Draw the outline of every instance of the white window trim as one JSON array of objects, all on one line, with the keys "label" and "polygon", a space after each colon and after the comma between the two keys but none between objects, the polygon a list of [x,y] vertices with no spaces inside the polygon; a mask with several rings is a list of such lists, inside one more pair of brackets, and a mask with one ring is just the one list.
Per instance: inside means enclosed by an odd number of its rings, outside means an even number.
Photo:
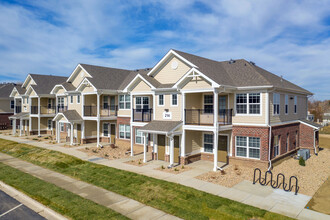
[{"label": "white window trim", "polygon": [[[130,96],[130,94],[119,94],[118,99],[118,109],[125,110],[130,110],[132,106],[131,99],[130,97],[129,101],[126,101],[126,96]],[[124,98],[125,99],[121,102],[120,100],[120,96],[123,96]],[[124,108],[120,108],[120,103],[122,103],[124,104]],[[126,108],[126,104],[129,103],[130,103],[130,108]]]},{"label": "white window trim", "polygon": [[137,109],[136,106],[136,99],[137,97],[141,97],[141,102],[142,100],[141,104],[143,107],[144,103],[143,105],[143,99],[144,97],[148,98],[148,109],[150,109],[150,97],[148,96],[137,96],[135,97],[135,101],[134,105],[135,109]]},{"label": "white window trim", "polygon": [[[129,124],[119,124],[118,128],[119,130],[118,131],[119,139],[128,140],[132,139],[131,138],[132,133],[131,135],[131,130],[130,128],[128,132],[126,132],[126,127],[127,125],[130,126]],[[124,126],[125,130],[124,128],[124,138],[121,138],[120,135],[120,131],[121,133],[120,128],[122,126]],[[130,138],[126,138],[126,133],[130,133]]]},{"label": "white window trim", "polygon": [[[281,106],[280,101],[281,103],[281,99],[280,95],[281,97],[280,93],[273,93],[273,111],[272,112],[273,116],[277,116],[280,115],[281,111]],[[278,113],[274,113],[274,105],[279,105],[279,112]],[[280,102],[276,103],[275,102],[275,95],[278,95],[279,96],[279,100],[278,101]]]},{"label": "white window trim", "polygon": [[64,129],[65,131],[64,127],[64,123],[63,122],[59,122],[60,130],[60,132],[65,132]]},{"label": "white window trim", "polygon": [[[14,100],[10,100],[10,109],[14,109],[15,108],[15,101]],[[13,105],[12,104],[13,103]],[[13,107],[12,106],[13,106]]]},{"label": "white window trim", "polygon": [[[52,130],[53,126],[52,123],[52,119],[48,119],[47,122],[47,130]],[[51,121],[51,128],[49,128],[49,121]]]},{"label": "white window trim", "polygon": [[[144,134],[142,131],[142,136],[137,136],[137,130],[140,130],[137,128],[135,128],[135,133],[134,131],[135,137],[134,136],[135,144],[140,145],[144,145]],[[137,137],[141,137],[142,143],[137,143],[136,138]],[[147,137],[148,139],[148,136]]]},{"label": "white window trim", "polygon": [[[202,103],[202,109],[204,109],[203,115],[204,114],[214,114],[214,94],[206,94],[208,93],[202,95],[203,102]],[[212,105],[213,106],[212,111],[213,109],[213,113],[206,113],[205,111],[205,95],[209,95],[213,96],[213,103],[212,104],[208,103],[206,103],[206,105]]]},{"label": "white window trim", "polygon": [[[102,136],[105,137],[110,137],[110,123],[108,122],[103,122],[102,125]],[[104,125],[107,124],[108,124],[108,136],[105,136],[104,133]]]},{"label": "white window trim", "polygon": [[[279,146],[278,147],[278,153],[275,157],[273,153],[274,158],[276,158],[281,155],[281,137],[283,136],[279,135],[274,135],[279,137],[278,140],[278,145],[277,144],[276,146]],[[275,150],[275,145],[274,143],[273,150],[274,148]],[[274,139],[275,141],[275,136]]]},{"label": "white window trim", "polygon": [[[178,94],[176,93],[172,94],[170,96],[170,106],[174,106],[178,106],[179,101],[178,98]],[[173,95],[176,95],[177,99],[177,104],[175,105],[173,103]]]},{"label": "white window trim", "polygon": [[[288,115],[289,113],[289,98],[288,94],[285,94],[285,102],[284,109],[285,115]],[[287,113],[286,110],[286,105],[287,107]]]},{"label": "white window trim", "polygon": [[[258,137],[255,138],[259,138],[259,148],[250,147],[253,149],[259,149],[259,158],[257,158],[249,157],[249,139],[250,137],[248,136],[238,135],[236,136],[235,137],[235,157],[242,158],[244,158],[254,160],[260,160],[261,152],[261,139],[262,138]],[[238,136],[242,137],[246,137],[247,139],[247,145],[246,147],[247,151],[247,155],[246,157],[242,156],[238,156],[237,153],[237,138]],[[238,146],[241,147],[245,147],[243,146]]]},{"label": "white window trim", "polygon": [[70,95],[70,104],[73,104],[74,102],[73,95]]},{"label": "white window trim", "polygon": [[[202,132],[202,147],[201,152],[208,154],[213,154],[214,150],[214,144],[215,146],[214,141],[214,133],[212,132]],[[208,134],[213,135],[213,145],[212,152],[207,152],[203,149],[205,149],[204,143],[205,145],[204,138],[204,134]]]},{"label": "white window trim", "polygon": [[[77,95],[77,98],[76,103],[78,104],[82,103],[81,102],[80,98],[81,99],[80,95]],[[79,100],[79,102],[77,101]],[[78,98],[79,96],[79,99]]]},{"label": "white window trim", "polygon": [[[263,112],[263,93],[259,91],[255,91],[257,92],[245,92],[235,93],[234,96],[234,112],[236,116],[262,116]],[[258,114],[250,114],[249,111],[249,94],[251,93],[259,93],[260,95],[260,113]],[[247,104],[246,102],[247,108],[247,112],[246,114],[238,113],[237,114],[237,110],[236,105],[237,107],[236,99],[236,95],[238,94],[247,94]]]},{"label": "white window trim", "polygon": [[[158,95],[157,106],[165,106],[165,94],[159,94],[158,93],[157,97]],[[160,104],[160,96],[162,95],[163,97],[163,105]]]}]

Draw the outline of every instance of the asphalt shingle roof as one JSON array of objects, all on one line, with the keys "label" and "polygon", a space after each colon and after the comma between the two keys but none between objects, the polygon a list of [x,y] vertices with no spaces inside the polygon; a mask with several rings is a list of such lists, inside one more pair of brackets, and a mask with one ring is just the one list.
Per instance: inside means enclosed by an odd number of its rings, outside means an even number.
[{"label": "asphalt shingle roof", "polygon": [[21,86],[14,83],[6,83],[4,84],[0,84],[0,98],[9,98],[9,97],[11,93],[14,88],[14,87],[18,87]]},{"label": "asphalt shingle roof", "polygon": [[30,75],[37,85],[32,85],[33,89],[35,90],[38,95],[43,94],[49,94],[55,85],[60,84],[66,81],[67,77],[57,76],[49,75],[31,74]]},{"label": "asphalt shingle roof", "polygon": [[176,128],[176,127],[182,123],[182,121],[159,121],[155,120],[150,122],[146,125],[140,128],[141,130],[146,131],[152,131],[165,132],[169,132]]},{"label": "asphalt shingle roof", "polygon": [[68,111],[64,111],[63,114],[67,119],[69,121],[80,121],[84,120],[82,118],[76,110],[66,110]]},{"label": "asphalt shingle roof", "polygon": [[318,128],[322,128],[323,126],[317,123],[304,119],[301,119],[299,120],[305,123]]}]

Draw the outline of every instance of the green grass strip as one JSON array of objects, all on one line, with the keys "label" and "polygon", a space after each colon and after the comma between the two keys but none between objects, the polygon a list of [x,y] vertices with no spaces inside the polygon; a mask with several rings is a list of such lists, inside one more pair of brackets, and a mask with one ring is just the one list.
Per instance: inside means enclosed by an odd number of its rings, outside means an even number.
[{"label": "green grass strip", "polygon": [[69,218],[74,219],[127,219],[126,217],[108,208],[95,203],[87,199],[85,199],[75,194],[56,186],[56,185],[46,182],[33,176],[11,167],[4,164],[0,162],[0,180],[9,185],[10,185],[46,206],[59,213]]},{"label": "green grass strip", "polygon": [[10,155],[32,163],[92,184],[133,199],[145,204],[164,211],[170,214],[186,219],[268,219],[290,219],[290,218],[274,213],[234,201],[204,192],[178,184],[165,181],[126,171],[121,170],[81,160],[75,157],[59,152],[36,147],[6,140],[0,138],[0,151]]}]

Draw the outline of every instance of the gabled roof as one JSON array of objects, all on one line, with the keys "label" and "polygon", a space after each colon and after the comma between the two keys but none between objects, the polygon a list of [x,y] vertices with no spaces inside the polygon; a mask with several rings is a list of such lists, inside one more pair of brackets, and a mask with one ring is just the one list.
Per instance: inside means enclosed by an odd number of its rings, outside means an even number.
[{"label": "gabled roof", "polygon": [[37,85],[31,85],[31,86],[35,91],[38,95],[45,94],[50,94],[51,91],[55,85],[60,84],[66,81],[67,77],[58,76],[48,75],[33,74],[29,74],[32,78],[36,84]]},{"label": "gabled roof", "polygon": [[28,118],[30,114],[28,113],[30,112],[19,112],[21,113],[17,113],[16,115],[9,116],[9,119],[23,119]]},{"label": "gabled roof", "polygon": [[155,120],[148,123],[148,124],[140,128],[139,130],[143,132],[158,133],[165,133],[167,134],[174,131],[176,129],[182,124],[182,121],[161,121]]},{"label": "gabled roof", "polygon": [[300,122],[315,129],[319,129],[323,127],[323,126],[314,122],[308,120],[302,119],[298,121],[300,121]]},{"label": "gabled roof", "polygon": [[14,83],[3,83],[5,84],[0,84],[0,98],[9,98],[10,95],[13,90],[16,86],[18,87],[22,85],[18,85]]},{"label": "gabled roof", "polygon": [[286,89],[293,90],[299,92],[308,94],[312,94],[312,93],[282,78],[258,66],[243,59],[235,60],[233,62],[227,61],[223,61],[221,62],[213,60],[190,54],[176,50],[172,50],[175,52],[197,66],[198,70],[220,85],[224,85],[238,87],[268,86],[272,86],[281,89]]},{"label": "gabled roof", "polygon": [[76,87],[72,85],[73,84],[68,82],[64,82],[60,84],[64,87],[64,89],[67,91],[73,91],[77,88]]},{"label": "gabled roof", "polygon": [[76,110],[69,110],[65,111],[63,113],[59,113],[54,117],[53,121],[55,121],[60,117],[58,116],[62,116],[66,118],[68,122],[79,122],[83,120],[82,118]]}]

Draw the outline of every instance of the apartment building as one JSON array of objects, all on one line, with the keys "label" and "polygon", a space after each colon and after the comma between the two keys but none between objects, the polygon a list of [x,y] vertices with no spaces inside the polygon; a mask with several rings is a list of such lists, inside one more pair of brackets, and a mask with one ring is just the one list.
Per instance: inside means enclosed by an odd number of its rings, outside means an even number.
[{"label": "apartment building", "polygon": [[[41,136],[41,134],[54,134],[55,128],[54,124],[52,120],[56,114],[55,101],[55,95],[50,94],[50,93],[55,84],[66,81],[67,77],[49,75],[29,74],[26,78],[24,82],[21,86],[15,86],[11,92],[10,97],[14,99],[14,115],[8,117],[12,120],[13,128],[13,134],[24,135],[36,135]],[[16,126],[19,123],[19,129],[17,132]]]},{"label": "apartment building", "polygon": [[56,113],[52,119],[56,125],[56,138],[58,142],[68,142],[72,144],[78,144],[95,142],[98,147],[105,142],[129,148],[132,156],[137,149],[144,151],[145,163],[147,151],[152,152],[153,159],[167,161],[171,165],[178,163],[185,164],[200,160],[208,160],[214,162],[213,171],[217,170],[221,164],[227,163],[269,167],[283,158],[293,153],[299,148],[307,148],[316,153],[318,152],[318,131],[320,126],[306,120],[307,112],[307,99],[312,93],[245,60],[232,60],[220,62],[171,49],[154,67],[132,71],[84,64],[79,64],[65,81],[56,83],[50,90],[49,95],[55,99]]},{"label": "apartment building", "polygon": [[11,123],[9,117],[10,116],[14,113],[14,99],[10,97],[9,96],[13,88],[18,85],[14,83],[4,83],[0,84],[0,130],[11,128]]}]

